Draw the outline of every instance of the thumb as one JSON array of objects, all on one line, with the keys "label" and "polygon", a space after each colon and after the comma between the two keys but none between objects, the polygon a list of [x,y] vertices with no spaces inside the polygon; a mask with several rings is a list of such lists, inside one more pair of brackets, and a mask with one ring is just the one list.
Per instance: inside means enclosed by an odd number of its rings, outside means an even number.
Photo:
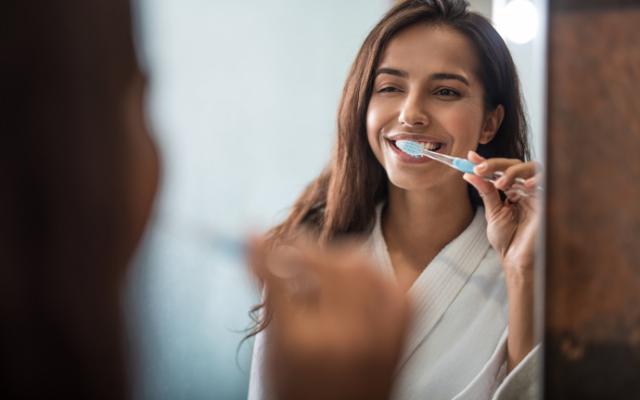
[{"label": "thumb", "polygon": [[503,204],[498,191],[491,182],[485,181],[482,177],[472,174],[465,173],[462,178],[476,188],[482,199],[485,209],[485,213],[488,221],[499,211]]},{"label": "thumb", "polygon": [[269,247],[264,239],[256,238],[251,238],[249,242],[248,250],[249,256],[248,260],[251,271],[264,286],[265,290],[265,299],[267,307],[271,312],[275,309],[279,310],[288,308],[289,304],[286,286],[283,279],[273,273],[273,267],[269,265],[269,259],[273,258],[273,252],[267,247]]}]

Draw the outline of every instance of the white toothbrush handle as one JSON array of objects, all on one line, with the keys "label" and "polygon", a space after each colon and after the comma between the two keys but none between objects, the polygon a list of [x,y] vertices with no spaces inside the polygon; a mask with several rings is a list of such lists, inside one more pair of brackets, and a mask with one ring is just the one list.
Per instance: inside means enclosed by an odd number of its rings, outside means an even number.
[{"label": "white toothbrush handle", "polygon": [[[498,179],[504,175],[504,172],[500,171],[495,171],[492,175],[485,177],[485,180],[492,182],[493,182]],[[522,186],[526,186],[526,180],[520,177],[516,177],[514,180],[515,183],[520,185]],[[539,191],[544,191],[543,187],[541,186],[535,186],[535,189]]]}]

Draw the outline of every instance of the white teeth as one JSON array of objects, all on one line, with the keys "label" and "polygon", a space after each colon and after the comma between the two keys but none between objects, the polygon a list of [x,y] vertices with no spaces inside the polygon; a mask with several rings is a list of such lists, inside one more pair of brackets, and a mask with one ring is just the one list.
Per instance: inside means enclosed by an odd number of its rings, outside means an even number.
[{"label": "white teeth", "polygon": [[413,138],[408,139],[404,139],[386,138],[388,140],[392,143],[397,147],[396,141],[406,142],[410,142],[418,145],[423,149],[431,151],[437,151],[445,145],[441,142],[431,142],[413,139]]},{"label": "white teeth", "polygon": [[433,151],[439,148],[440,146],[440,144],[439,143],[431,142],[426,142],[425,144],[424,142],[424,147],[428,150]]}]

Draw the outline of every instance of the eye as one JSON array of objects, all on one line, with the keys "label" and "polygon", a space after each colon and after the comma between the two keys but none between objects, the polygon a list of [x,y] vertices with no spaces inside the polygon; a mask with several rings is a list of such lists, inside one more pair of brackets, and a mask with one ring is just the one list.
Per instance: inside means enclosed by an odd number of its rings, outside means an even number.
[{"label": "eye", "polygon": [[391,93],[398,92],[402,91],[398,88],[393,86],[383,86],[377,90],[377,93]]},{"label": "eye", "polygon": [[435,93],[436,95],[444,97],[458,97],[460,94],[456,91],[452,89],[448,88],[440,88],[442,89],[438,89]]}]

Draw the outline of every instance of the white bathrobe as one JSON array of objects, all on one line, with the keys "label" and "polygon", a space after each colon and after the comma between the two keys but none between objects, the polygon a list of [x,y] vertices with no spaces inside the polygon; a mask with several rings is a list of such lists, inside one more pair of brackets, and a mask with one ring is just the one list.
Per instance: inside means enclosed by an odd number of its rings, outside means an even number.
[{"label": "white bathrobe", "polygon": [[[486,223],[483,209],[479,207],[471,224],[456,238],[442,249],[415,281],[407,293],[414,306],[414,317],[398,367],[392,396],[393,400],[427,399],[431,400],[533,399],[538,395],[538,381],[539,348],[535,349],[506,377],[507,296],[503,273],[498,256],[490,245],[486,236]],[[248,400],[273,400],[265,385],[263,367],[264,337],[261,332],[255,339]],[[381,207],[378,207],[375,226],[367,243],[381,272],[390,279],[395,279],[394,272],[382,233],[380,222]]]}]

